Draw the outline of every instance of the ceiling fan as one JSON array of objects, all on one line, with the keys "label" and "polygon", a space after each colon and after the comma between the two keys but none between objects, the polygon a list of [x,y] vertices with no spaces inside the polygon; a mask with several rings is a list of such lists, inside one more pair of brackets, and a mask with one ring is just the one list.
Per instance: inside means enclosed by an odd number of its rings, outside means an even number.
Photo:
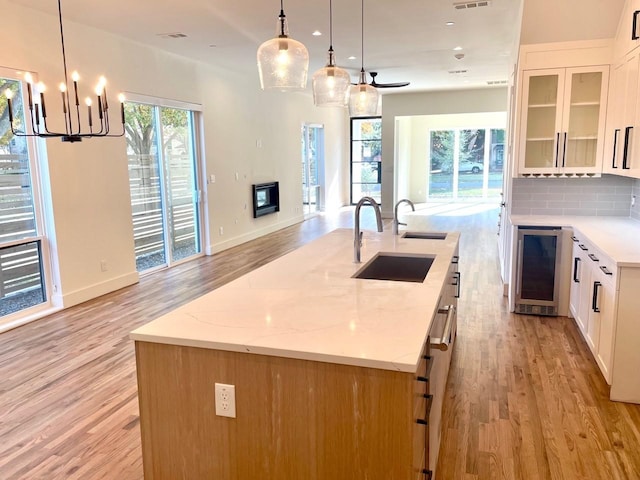
[{"label": "ceiling fan", "polygon": [[393,88],[404,87],[410,85],[410,82],[383,83],[379,83],[376,81],[376,77],[378,74],[378,72],[372,71],[370,72],[369,72],[372,78],[370,85],[376,88]]}]

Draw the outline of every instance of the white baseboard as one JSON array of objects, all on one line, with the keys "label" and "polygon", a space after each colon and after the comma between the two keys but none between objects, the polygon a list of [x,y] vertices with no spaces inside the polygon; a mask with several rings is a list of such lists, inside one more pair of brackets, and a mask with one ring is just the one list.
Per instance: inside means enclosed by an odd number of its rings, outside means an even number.
[{"label": "white baseboard", "polygon": [[234,237],[218,243],[207,245],[204,252],[208,255],[212,255],[230,248],[247,242],[290,226],[304,221],[304,215],[298,215],[300,216],[293,217],[281,222],[276,223],[260,229],[255,230],[240,236]]},{"label": "white baseboard", "polygon": [[139,282],[139,273],[136,271],[113,278],[106,281],[94,284],[72,292],[66,293],[63,292],[61,296],[63,308],[67,308],[84,302],[131,285]]}]

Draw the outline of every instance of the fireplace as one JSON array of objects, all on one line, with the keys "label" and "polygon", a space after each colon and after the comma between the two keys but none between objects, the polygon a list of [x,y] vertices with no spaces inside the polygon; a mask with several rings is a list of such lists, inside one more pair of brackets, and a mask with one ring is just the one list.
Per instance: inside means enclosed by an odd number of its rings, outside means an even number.
[{"label": "fireplace", "polygon": [[279,186],[278,182],[269,182],[271,183],[256,184],[252,185],[253,197],[253,217],[255,218],[272,213],[279,212]]}]

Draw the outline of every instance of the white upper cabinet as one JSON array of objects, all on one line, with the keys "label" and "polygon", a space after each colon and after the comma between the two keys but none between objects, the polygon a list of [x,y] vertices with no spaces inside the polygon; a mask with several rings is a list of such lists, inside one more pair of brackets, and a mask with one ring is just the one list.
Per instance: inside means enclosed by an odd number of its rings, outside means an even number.
[{"label": "white upper cabinet", "polygon": [[519,176],[540,175],[599,175],[602,170],[602,162],[604,149],[606,106],[608,87],[609,65],[528,70],[522,71],[519,148],[519,167],[518,172]]},{"label": "white upper cabinet", "polygon": [[626,0],[619,23],[617,33],[614,44],[614,58],[617,60],[624,56],[640,45],[640,0]]}]

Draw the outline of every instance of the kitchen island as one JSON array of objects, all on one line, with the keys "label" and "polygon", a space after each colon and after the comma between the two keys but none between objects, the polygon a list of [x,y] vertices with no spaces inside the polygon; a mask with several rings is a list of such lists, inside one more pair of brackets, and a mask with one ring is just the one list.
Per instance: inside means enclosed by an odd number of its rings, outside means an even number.
[{"label": "kitchen island", "polygon": [[[423,479],[435,468],[440,434],[439,420],[451,351],[455,337],[455,298],[459,292],[457,265],[458,234],[451,233],[441,240],[410,239],[385,233],[364,232],[361,264],[353,264],[353,230],[338,229],[132,332],[136,352],[145,479],[209,478],[232,479]],[[351,278],[379,252],[433,257],[433,263],[423,283]],[[235,385],[236,418],[215,415],[214,383]],[[430,336],[438,339],[437,350],[432,351]],[[447,324],[451,332],[442,333]]]}]

